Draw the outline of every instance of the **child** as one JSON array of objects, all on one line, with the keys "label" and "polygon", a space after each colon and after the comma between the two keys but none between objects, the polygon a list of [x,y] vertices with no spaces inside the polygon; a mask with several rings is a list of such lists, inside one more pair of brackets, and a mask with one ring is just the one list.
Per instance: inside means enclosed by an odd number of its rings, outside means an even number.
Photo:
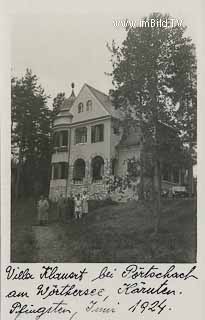
[{"label": "child", "polygon": [[75,199],[75,208],[74,212],[75,216],[75,219],[80,219],[82,216],[82,201],[80,195],[81,194],[78,194]]}]

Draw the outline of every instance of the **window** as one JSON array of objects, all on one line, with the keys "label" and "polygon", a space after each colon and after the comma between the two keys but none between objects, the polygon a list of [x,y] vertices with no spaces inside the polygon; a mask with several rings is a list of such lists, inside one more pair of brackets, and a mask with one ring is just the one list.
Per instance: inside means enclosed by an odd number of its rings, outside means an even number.
[{"label": "window", "polygon": [[88,100],[86,103],[86,111],[92,111],[92,100]]},{"label": "window", "polygon": [[91,143],[93,143],[100,142],[104,140],[104,124],[99,124],[101,125],[98,125],[91,127]]},{"label": "window", "polygon": [[66,130],[62,131],[59,131],[54,133],[53,139],[54,147],[63,147],[68,146],[68,131]]},{"label": "window", "polygon": [[57,163],[54,163],[53,166],[53,177],[54,181],[56,179],[67,179],[68,175],[68,164],[65,162],[61,162]]},{"label": "window", "polygon": [[59,166],[58,163],[54,163],[56,164],[53,164],[53,177],[54,181],[56,179],[58,179],[59,173],[58,174],[59,170]]},{"label": "window", "polygon": [[63,131],[61,132],[62,136],[62,146],[67,146],[68,144],[68,131]]},{"label": "window", "polygon": [[66,162],[62,162],[61,164],[60,162],[60,179],[67,179],[68,175],[68,166]]},{"label": "window", "polygon": [[162,169],[162,179],[166,181],[171,181],[172,180],[171,177],[171,168],[167,165],[168,166],[164,166]]},{"label": "window", "polygon": [[113,133],[117,135],[121,134],[120,133],[119,127],[113,127]]},{"label": "window", "polygon": [[87,128],[85,127],[79,127],[81,128],[76,128],[75,131],[75,144],[84,143],[88,142],[87,141]]},{"label": "window", "polygon": [[175,183],[179,183],[179,169],[177,168],[173,168],[173,182]]},{"label": "window", "polygon": [[116,159],[112,159],[112,168],[111,166],[112,170],[111,173],[112,171],[112,175],[116,175],[117,167],[117,160]]},{"label": "window", "polygon": [[83,103],[81,101],[78,105],[78,113],[84,112],[83,111]]},{"label": "window", "polygon": [[96,156],[96,157],[92,159],[91,168],[92,166],[92,172],[93,182],[99,182],[97,181],[102,180],[102,176],[104,175],[104,161],[102,157],[98,156]]},{"label": "window", "polygon": [[59,147],[60,145],[60,137],[59,132],[55,132],[53,138],[54,147]]},{"label": "window", "polygon": [[78,183],[82,183],[83,181],[84,176],[85,178],[85,161],[82,159],[77,159],[74,164],[73,177],[73,182],[77,184]]},{"label": "window", "polygon": [[120,125],[119,121],[113,121],[112,123],[113,133],[117,135],[121,134],[120,133]]}]

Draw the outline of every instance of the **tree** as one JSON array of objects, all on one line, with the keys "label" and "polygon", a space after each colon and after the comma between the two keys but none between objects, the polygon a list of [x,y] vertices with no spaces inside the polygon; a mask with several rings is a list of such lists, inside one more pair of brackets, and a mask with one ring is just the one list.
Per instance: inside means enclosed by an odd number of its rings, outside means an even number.
[{"label": "tree", "polygon": [[[161,212],[161,167],[162,161],[170,161],[170,155],[176,154],[173,150],[178,150],[182,148],[182,144],[180,138],[182,134],[182,124],[184,125],[183,130],[187,132],[188,122],[183,117],[179,123],[179,108],[182,112],[188,95],[193,100],[193,93],[190,89],[193,85],[193,77],[188,76],[194,73],[193,65],[195,60],[194,51],[194,46],[190,38],[185,36],[186,26],[175,25],[173,28],[145,27],[127,28],[127,35],[120,48],[113,40],[111,47],[108,44],[108,48],[111,52],[111,60],[113,70],[111,74],[114,88],[111,92],[114,104],[116,108],[120,108],[125,113],[126,125],[130,119],[133,126],[133,119],[137,125],[140,126],[143,140],[142,147],[142,154],[151,156],[154,191],[156,224],[155,225],[155,231],[157,232],[159,224]],[[171,141],[172,144],[172,152],[163,152],[165,145],[169,147],[163,140],[163,136],[161,128],[169,127],[174,134]],[[154,13],[143,19],[149,22],[151,19],[158,20],[172,19],[169,15],[163,15],[159,13]]]},{"label": "tree", "polygon": [[45,93],[43,88],[38,83],[37,75],[33,75],[31,70],[27,69],[25,74],[21,79],[15,78],[11,78],[11,129],[12,163],[15,164],[16,171],[15,188],[15,197],[18,198],[20,192],[28,195],[34,192],[38,185],[39,192],[47,192],[48,184],[50,161],[50,146],[51,124],[51,112],[47,105],[48,96]]},{"label": "tree", "polygon": [[[181,137],[184,147],[186,151],[188,164],[188,184],[190,197],[193,193],[193,165],[195,165],[197,161],[196,153],[197,137],[197,69],[195,52],[195,48],[193,47],[188,52],[183,48],[185,52],[181,60],[177,59],[175,68],[177,71],[178,67],[177,62],[181,64],[185,70],[187,70],[185,81],[186,81],[186,85],[183,87],[177,83],[174,84],[174,90],[178,97],[179,103],[179,107],[177,111],[177,122],[180,129]],[[186,60],[184,57],[186,54]]]},{"label": "tree", "polygon": [[60,110],[60,108],[65,100],[65,92],[61,92],[59,93],[58,93],[56,97],[53,100],[53,106],[52,104],[53,110],[53,117],[55,117]]}]

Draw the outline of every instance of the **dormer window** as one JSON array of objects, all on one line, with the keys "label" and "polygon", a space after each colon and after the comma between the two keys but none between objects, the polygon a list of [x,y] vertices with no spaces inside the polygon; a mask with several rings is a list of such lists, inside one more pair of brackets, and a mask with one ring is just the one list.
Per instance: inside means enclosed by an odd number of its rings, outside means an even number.
[{"label": "dormer window", "polygon": [[92,100],[87,100],[86,105],[86,111],[91,111],[92,109]]},{"label": "dormer window", "polygon": [[83,111],[83,103],[81,101],[78,105],[78,113],[84,112]]}]

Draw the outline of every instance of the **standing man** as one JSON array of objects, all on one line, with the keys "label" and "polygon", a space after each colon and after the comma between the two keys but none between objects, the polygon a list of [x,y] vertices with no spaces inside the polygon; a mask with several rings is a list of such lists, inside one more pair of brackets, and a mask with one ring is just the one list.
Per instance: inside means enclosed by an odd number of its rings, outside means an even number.
[{"label": "standing man", "polygon": [[60,222],[64,222],[65,220],[66,203],[66,199],[63,196],[63,194],[61,194],[57,204],[58,216],[58,218]]}]

